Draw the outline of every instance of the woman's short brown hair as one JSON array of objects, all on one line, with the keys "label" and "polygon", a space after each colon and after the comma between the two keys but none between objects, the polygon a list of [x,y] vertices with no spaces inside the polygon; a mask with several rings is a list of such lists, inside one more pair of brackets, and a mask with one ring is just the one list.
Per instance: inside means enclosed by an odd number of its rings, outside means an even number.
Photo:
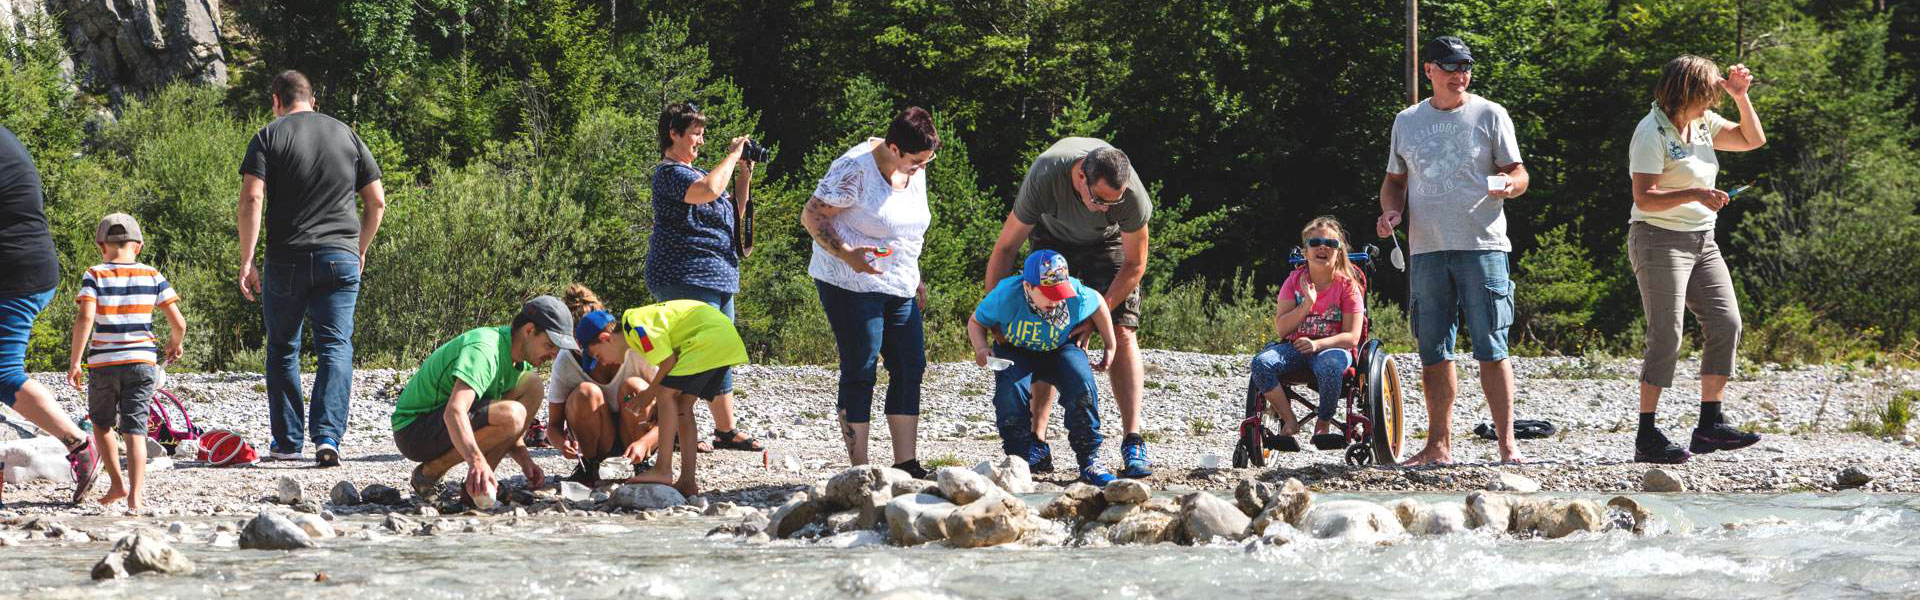
[{"label": "woman's short brown hair", "polygon": [[911,154],[938,149],[940,141],[929,112],[917,105],[901,111],[891,122],[885,137],[885,142],[897,146],[902,153]]},{"label": "woman's short brown hair", "polygon": [[703,113],[690,102],[682,102],[670,105],[663,109],[658,122],[658,140],[660,148],[663,152],[671,148],[673,144],[672,134],[678,133],[683,135],[692,125],[697,124],[705,125],[707,120]]},{"label": "woman's short brown hair", "polygon": [[1689,54],[1683,54],[1666,63],[1654,91],[1655,99],[1661,111],[1671,117],[1689,109],[1703,105],[1711,106],[1719,101],[1720,88],[1714,83],[1720,70],[1712,60]]}]

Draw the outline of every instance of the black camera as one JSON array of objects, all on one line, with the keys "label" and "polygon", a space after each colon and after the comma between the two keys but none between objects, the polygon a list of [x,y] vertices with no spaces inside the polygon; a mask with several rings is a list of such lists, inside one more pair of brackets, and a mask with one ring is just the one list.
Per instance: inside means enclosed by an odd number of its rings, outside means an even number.
[{"label": "black camera", "polygon": [[748,140],[745,145],[742,152],[742,159],[756,163],[769,163],[772,158],[772,151],[752,140]]}]

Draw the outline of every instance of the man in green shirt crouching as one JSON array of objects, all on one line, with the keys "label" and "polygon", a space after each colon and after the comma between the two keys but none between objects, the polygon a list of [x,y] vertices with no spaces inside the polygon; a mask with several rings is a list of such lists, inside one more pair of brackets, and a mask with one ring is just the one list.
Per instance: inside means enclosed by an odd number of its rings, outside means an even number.
[{"label": "man in green shirt crouching", "polygon": [[396,445],[405,458],[422,463],[413,470],[409,484],[422,502],[436,502],[441,480],[454,465],[464,462],[469,468],[464,490],[469,499],[482,499],[475,505],[488,506],[499,485],[493,470],[505,455],[511,454],[532,488],[543,484],[544,475],[525,447],[522,436],[544,397],[544,384],[534,369],[553,360],[561,349],[576,350],[571,314],[559,299],[544,294],[526,302],[509,327],[482,327],[459,335],[437,348],[414,374],[397,401],[391,420]]}]

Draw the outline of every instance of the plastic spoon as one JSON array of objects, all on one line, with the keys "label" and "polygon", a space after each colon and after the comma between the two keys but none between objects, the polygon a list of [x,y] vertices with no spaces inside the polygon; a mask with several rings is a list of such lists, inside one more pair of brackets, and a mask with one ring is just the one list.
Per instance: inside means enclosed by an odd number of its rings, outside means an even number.
[{"label": "plastic spoon", "polygon": [[1390,262],[1396,269],[1404,272],[1406,269],[1406,263],[1404,254],[1397,239],[1397,232],[1390,232],[1394,245],[1393,251],[1390,256]]}]

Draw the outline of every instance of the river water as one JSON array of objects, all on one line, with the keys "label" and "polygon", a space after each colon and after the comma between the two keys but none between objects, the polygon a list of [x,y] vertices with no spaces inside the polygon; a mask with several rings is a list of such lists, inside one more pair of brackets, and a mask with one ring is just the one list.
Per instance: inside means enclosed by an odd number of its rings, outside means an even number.
[{"label": "river water", "polygon": [[[55,546],[40,541],[0,550],[0,598],[310,598],[334,600],[469,598],[937,598],[1130,599],[1307,597],[1314,598],[1478,598],[1494,594],[1518,598],[1875,598],[1920,596],[1920,496],[1845,494],[1635,496],[1656,513],[1656,535],[1638,538],[1622,532],[1525,541],[1482,534],[1413,538],[1382,546],[1310,541],[1281,546],[1226,544],[1200,547],[1002,548],[971,550],[875,547],[843,549],[794,541],[755,546],[704,534],[717,519],[525,520],[510,533],[324,541],[322,549],[291,553],[215,548],[202,541],[178,544],[200,567],[193,576],[91,582],[86,575],[105,545]],[[1383,502],[1401,496],[1325,494],[1315,500],[1363,499]],[[1458,500],[1458,495],[1421,497],[1429,501]],[[112,523],[71,521],[85,528]]]}]

